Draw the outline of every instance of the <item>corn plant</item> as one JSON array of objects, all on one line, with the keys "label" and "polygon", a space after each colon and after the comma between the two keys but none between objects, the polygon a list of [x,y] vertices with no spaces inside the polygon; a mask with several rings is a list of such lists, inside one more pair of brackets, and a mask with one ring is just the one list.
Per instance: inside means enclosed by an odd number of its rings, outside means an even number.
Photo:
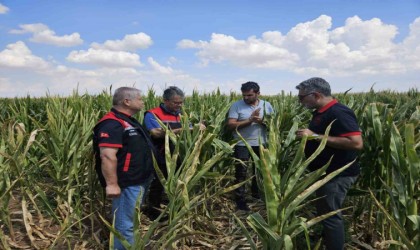
[{"label": "corn plant", "polygon": [[[219,129],[215,128],[207,131],[200,131],[197,125],[191,132],[188,117],[185,113],[182,117],[183,131],[178,137],[162,124],[166,131],[165,150],[166,165],[168,174],[166,179],[155,163],[155,169],[168,197],[169,203],[164,212],[168,214],[168,225],[160,230],[165,230],[165,234],[156,242],[156,247],[168,248],[188,244],[185,240],[188,236],[197,235],[205,235],[205,232],[194,229],[193,220],[197,215],[198,207],[205,207],[207,199],[229,191],[232,189],[220,190],[214,193],[208,193],[215,189],[211,187],[218,184],[212,183],[205,193],[202,188],[208,173],[213,167],[217,163],[227,157],[232,151],[231,146],[218,140],[215,133]],[[169,140],[175,144],[175,150],[171,153],[169,147]],[[224,114],[222,111],[215,119],[220,120],[224,119]],[[180,157],[182,157],[180,166],[176,167]]]},{"label": "corn plant", "polygon": [[[413,124],[406,124],[404,127],[404,138],[400,135],[399,131],[395,125],[391,129],[390,150],[392,162],[392,182],[383,184],[387,196],[390,201],[389,204],[379,204],[372,191],[370,193],[375,203],[383,213],[386,221],[389,221],[391,226],[385,232],[389,238],[396,240],[410,249],[417,249],[420,245],[420,218],[418,208],[420,189],[420,159],[416,151],[417,146],[415,142],[416,133]],[[392,210],[392,215],[384,210],[386,209]],[[403,144],[403,139],[405,139],[405,147]]]},{"label": "corn plant", "polygon": [[[12,216],[8,208],[10,202],[12,198],[20,200],[22,212],[22,219],[28,236],[32,246],[39,249],[39,245],[35,242],[34,233],[35,229],[33,226],[34,222],[28,208],[29,206],[33,207],[39,221],[43,222],[43,215],[36,202],[36,193],[34,193],[36,180],[36,166],[38,162],[37,158],[33,156],[33,147],[39,130],[35,130],[29,134],[22,123],[10,122],[3,125],[0,141],[0,199],[2,202],[0,208],[0,221],[5,224],[10,232],[11,239],[12,243],[16,240],[14,232],[14,227],[11,221]],[[3,237],[1,243],[5,249],[9,249],[9,245]]]},{"label": "corn plant", "polygon": [[[308,159],[304,160],[304,152],[307,136],[302,139],[297,153],[293,161],[284,173],[280,171],[279,161],[278,152],[282,150],[278,145],[279,137],[273,132],[276,129],[271,119],[269,138],[269,145],[267,149],[260,145],[260,158],[255,154],[245,140],[243,140],[252,156],[254,162],[262,177],[263,187],[267,216],[266,221],[260,213],[253,213],[247,219],[248,223],[258,235],[263,244],[263,249],[293,249],[294,246],[293,241],[296,236],[318,222],[334,213],[314,218],[310,220],[297,216],[297,212],[307,204],[304,203],[308,197],[324,184],[346,169],[351,163],[338,170],[333,172],[321,179],[319,178],[323,175],[329,164],[315,171],[304,175],[306,168],[309,164],[324,148],[326,144],[326,138],[325,136],[318,148]],[[295,129],[288,133],[289,140],[294,137]],[[326,132],[327,136],[331,125],[330,125]]]}]

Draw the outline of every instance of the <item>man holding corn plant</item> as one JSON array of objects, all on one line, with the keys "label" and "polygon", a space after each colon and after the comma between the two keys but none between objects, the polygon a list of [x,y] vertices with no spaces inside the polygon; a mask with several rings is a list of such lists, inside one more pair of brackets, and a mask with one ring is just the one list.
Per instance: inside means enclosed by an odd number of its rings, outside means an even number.
[{"label": "man holding corn plant", "polygon": [[[145,126],[150,133],[154,145],[157,151],[156,158],[160,169],[165,177],[167,177],[167,171],[165,159],[165,130],[162,128],[157,119],[158,119],[176,134],[180,134],[182,130],[182,126],[180,116],[185,97],[184,91],[175,86],[171,86],[164,90],[163,97],[163,102],[157,107],[148,110],[145,114],[144,122]],[[147,214],[151,220],[155,220],[160,214],[159,208],[162,201],[162,194],[164,189],[157,175],[156,175],[150,186],[148,201],[149,202]],[[172,153],[174,149],[174,145],[170,141],[170,149]],[[200,123],[199,125],[201,130],[206,129],[205,125]]]},{"label": "man holding corn plant", "polygon": [[[308,128],[300,129],[296,132],[297,136],[301,138],[306,135],[309,137],[305,149],[305,153],[307,157],[313,154],[318,147],[328,126],[332,123],[331,129],[326,139],[326,146],[322,152],[310,163],[309,168],[312,171],[319,169],[325,165],[332,159],[326,171],[326,175],[352,162],[351,166],[317,190],[316,194],[319,199],[316,202],[317,211],[319,216],[342,208],[343,202],[348,191],[351,186],[356,180],[360,172],[359,165],[357,158],[357,152],[363,148],[363,142],[360,129],[355,115],[353,111],[332,97],[329,83],[321,78],[315,77],[302,82],[296,87],[299,91],[298,97],[301,104],[309,109],[314,109],[313,116]],[[322,221],[323,227],[323,240],[328,250],[339,250],[344,248],[344,224],[341,212],[334,215]]]},{"label": "man holding corn plant", "polygon": [[[150,183],[153,176],[152,153],[153,145],[149,136],[140,123],[132,116],[144,108],[144,103],[142,99],[140,90],[128,87],[122,87],[115,90],[113,97],[113,107],[97,124],[94,128],[94,135],[93,142],[96,160],[96,169],[102,186],[105,187],[106,197],[112,198],[112,210],[115,228],[130,244],[134,244],[133,233],[133,228],[136,204],[141,204],[144,199],[144,195]],[[125,249],[121,241],[116,237],[114,237],[114,249]]]},{"label": "man holding corn plant", "polygon": [[[243,99],[232,104],[228,114],[228,121],[227,125],[229,129],[234,130],[233,135],[235,139],[239,139],[239,133],[251,147],[254,152],[259,156],[259,147],[260,143],[266,147],[267,141],[267,134],[266,127],[263,122],[265,116],[273,114],[273,108],[269,102],[259,99],[260,92],[260,88],[258,84],[254,82],[247,82],[241,85],[241,89]],[[236,183],[240,183],[246,180],[247,176],[247,164],[250,160],[250,154],[243,141],[239,141],[235,147],[233,156],[239,160],[235,165],[235,175]],[[246,189],[245,185],[243,185],[235,190],[235,199],[238,210],[250,211],[246,201]],[[252,196],[258,200],[260,197],[256,177],[256,171],[254,166],[251,166],[253,174],[251,188]]]}]

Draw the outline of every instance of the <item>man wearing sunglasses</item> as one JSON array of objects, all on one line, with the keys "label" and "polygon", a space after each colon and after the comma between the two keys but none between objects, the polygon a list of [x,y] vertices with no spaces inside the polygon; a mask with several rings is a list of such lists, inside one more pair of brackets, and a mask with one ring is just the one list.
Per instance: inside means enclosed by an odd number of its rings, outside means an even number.
[{"label": "man wearing sunglasses", "polygon": [[[304,107],[314,110],[312,119],[308,127],[309,128],[299,129],[296,133],[299,138],[305,135],[315,138],[307,141],[304,154],[308,157],[314,153],[323,137],[327,127],[332,123],[332,127],[328,136],[326,146],[322,152],[313,160],[309,166],[309,171],[314,171],[326,165],[331,158],[331,162],[326,172],[326,175],[350,163],[356,159],[359,151],[363,148],[363,142],[360,129],[354,112],[346,106],[340,103],[331,96],[331,91],[329,83],[322,78],[314,77],[302,82],[296,87],[299,91],[298,97],[300,102]],[[355,181],[360,172],[359,163],[357,159],[351,166],[317,190],[316,195],[319,199],[317,200],[316,205],[318,216],[340,209],[342,205],[348,190]],[[333,249],[335,250],[344,249],[344,225],[342,213],[338,213],[322,221],[323,229],[323,239],[327,249]]]}]

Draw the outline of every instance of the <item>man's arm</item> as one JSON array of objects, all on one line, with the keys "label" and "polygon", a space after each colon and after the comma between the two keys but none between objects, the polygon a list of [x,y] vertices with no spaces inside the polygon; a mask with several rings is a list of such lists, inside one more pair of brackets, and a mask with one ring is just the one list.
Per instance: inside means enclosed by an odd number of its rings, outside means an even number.
[{"label": "man's arm", "polygon": [[[360,135],[353,135],[351,136],[346,136],[340,137],[328,136],[327,141],[327,145],[334,148],[348,150],[362,150],[363,148],[363,143],[362,136]],[[322,139],[323,135],[320,135],[320,139]]]},{"label": "man's arm", "polygon": [[[155,128],[150,130],[150,133],[153,138],[164,138],[165,136],[165,131],[161,128]],[[171,131],[175,134],[179,134],[182,132],[183,128],[177,128],[175,129],[171,129]],[[198,123],[199,129],[200,130],[202,131],[206,129],[206,127],[202,122]],[[190,130],[193,130],[193,127],[190,127]]]},{"label": "man's arm", "polygon": [[245,127],[251,125],[253,121],[252,122],[251,116],[250,118],[246,120],[238,121],[237,119],[233,118],[229,118],[228,121],[227,125],[230,130],[235,130],[236,128],[240,128]]},{"label": "man's arm", "polygon": [[[363,149],[363,142],[362,137],[359,133],[355,135],[343,136],[328,136],[327,141],[327,145],[334,148],[346,150],[359,150]],[[299,138],[303,137],[303,135],[313,136],[314,132],[309,129],[299,129],[296,133]],[[324,135],[319,135],[316,139],[320,141],[321,140],[323,139]]]},{"label": "man's arm", "polygon": [[[150,134],[152,138],[164,138],[165,136],[165,130],[162,128],[157,120],[157,119],[153,113],[147,113],[145,116],[144,122],[146,127]],[[176,134],[180,134],[182,130],[182,128],[178,128],[176,129],[172,129],[172,132]]]},{"label": "man's arm", "polygon": [[[152,113],[147,113],[145,117],[145,125],[148,130],[149,130],[150,134],[153,138],[164,138],[165,136],[165,131],[164,129],[160,127],[160,125],[157,121],[155,117]],[[179,134],[181,133],[183,128],[177,128],[175,129],[171,129],[171,131],[175,134]],[[202,130],[206,129],[206,126],[202,123],[200,121],[199,126],[201,131]],[[190,130],[194,129],[191,126]]]},{"label": "man's arm", "polygon": [[[164,138],[165,136],[165,130],[161,128],[154,128],[149,131],[152,137],[155,138]],[[171,129],[171,131],[175,134],[180,134],[182,130],[182,128],[178,128],[176,129]],[[201,127],[200,128],[201,130]],[[204,128],[205,130],[205,127]],[[192,128],[191,129],[192,131]]]},{"label": "man's arm", "polygon": [[260,108],[254,110],[249,118],[245,120],[239,121],[238,119],[234,118],[229,118],[228,121],[227,125],[230,130],[236,130],[234,129],[245,127],[250,125],[253,123],[257,123],[261,124],[263,121],[263,119],[259,117]]},{"label": "man's arm", "polygon": [[117,169],[117,156],[118,148],[104,147],[100,147],[101,169],[106,182],[106,196],[110,198],[114,198],[119,196],[121,192],[121,190],[118,184]]},{"label": "man's arm", "polygon": [[151,137],[156,138],[163,138],[165,135],[165,131],[161,128],[154,128],[150,130],[149,130]]}]

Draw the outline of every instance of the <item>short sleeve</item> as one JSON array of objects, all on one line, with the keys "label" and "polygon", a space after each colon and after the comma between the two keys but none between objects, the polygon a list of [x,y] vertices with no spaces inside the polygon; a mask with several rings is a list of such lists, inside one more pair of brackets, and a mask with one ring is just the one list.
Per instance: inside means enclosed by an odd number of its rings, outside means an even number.
[{"label": "short sleeve", "polygon": [[149,131],[156,128],[161,128],[161,127],[153,113],[149,112],[145,113],[144,124],[147,130]]},{"label": "short sleeve", "polygon": [[231,119],[237,119],[239,118],[239,114],[238,110],[237,103],[234,103],[230,108],[228,114],[228,118]]},{"label": "short sleeve", "polygon": [[275,114],[274,113],[274,112],[273,108],[269,102],[265,102],[265,110],[266,114],[271,115]]},{"label": "short sleeve", "polygon": [[345,109],[347,110],[340,110],[340,112],[335,112],[336,120],[333,125],[332,130],[333,133],[339,136],[345,136],[360,135],[361,131],[359,125],[358,125],[356,117],[353,111],[349,109]]},{"label": "short sleeve", "polygon": [[123,136],[124,130],[122,126],[118,121],[112,120],[104,120],[100,125],[97,130],[98,146],[101,147],[122,148],[123,144],[122,139],[123,141]]}]

